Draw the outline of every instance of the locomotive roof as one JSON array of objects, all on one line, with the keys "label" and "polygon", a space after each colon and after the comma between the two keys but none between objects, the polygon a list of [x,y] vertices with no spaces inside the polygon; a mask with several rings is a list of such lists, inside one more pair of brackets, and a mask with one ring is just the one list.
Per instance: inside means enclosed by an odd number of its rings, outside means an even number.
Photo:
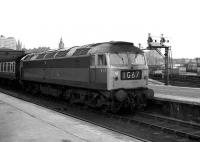
[{"label": "locomotive roof", "polygon": [[88,53],[92,54],[97,53],[109,53],[124,52],[128,52],[143,53],[143,51],[137,47],[135,47],[133,43],[127,42],[105,42],[107,43],[102,43],[94,44],[93,47],[95,48],[91,48],[91,49]]},{"label": "locomotive roof", "polygon": [[82,46],[76,46],[72,47],[69,49],[53,50],[37,54],[30,54],[26,56],[23,60],[47,59],[56,58],[68,57],[77,56],[82,56],[91,54],[102,53],[113,53],[126,52],[143,53],[143,51],[137,47],[132,43],[128,42],[116,41],[112,41],[110,42],[98,43],[94,44],[90,44]]}]

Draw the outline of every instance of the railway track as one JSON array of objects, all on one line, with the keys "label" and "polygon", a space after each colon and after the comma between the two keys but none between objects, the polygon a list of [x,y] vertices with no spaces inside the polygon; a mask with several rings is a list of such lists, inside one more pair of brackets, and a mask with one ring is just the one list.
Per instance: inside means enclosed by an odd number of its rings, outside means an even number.
[{"label": "railway track", "polygon": [[61,100],[53,98],[45,97],[38,99],[38,97],[21,93],[22,92],[16,93],[11,91],[5,90],[0,89],[0,91],[13,96],[36,104],[56,111],[82,120],[119,133],[129,136],[141,141],[146,142],[152,141],[157,142],[169,142],[173,141],[177,142],[184,141],[200,141],[200,128],[198,124],[192,123],[182,121],[158,115],[145,112],[140,112],[135,114],[125,115],[112,115],[114,114],[100,112],[89,108],[85,108],[81,106],[77,105],[72,106]]},{"label": "railway track", "polygon": [[128,121],[132,121],[136,123],[148,126],[152,128],[159,129],[164,132],[174,134],[178,136],[188,138],[188,139],[200,141],[200,125],[198,124],[197,123],[184,121],[168,117],[163,116],[158,114],[144,112],[140,112],[132,118],[127,118]]}]

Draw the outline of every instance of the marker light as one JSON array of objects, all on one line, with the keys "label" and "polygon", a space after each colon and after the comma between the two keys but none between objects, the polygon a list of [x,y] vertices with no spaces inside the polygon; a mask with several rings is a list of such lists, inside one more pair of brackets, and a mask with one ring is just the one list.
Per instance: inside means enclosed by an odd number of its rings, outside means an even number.
[{"label": "marker light", "polygon": [[114,75],[114,79],[117,80],[118,80],[119,72],[115,71]]}]

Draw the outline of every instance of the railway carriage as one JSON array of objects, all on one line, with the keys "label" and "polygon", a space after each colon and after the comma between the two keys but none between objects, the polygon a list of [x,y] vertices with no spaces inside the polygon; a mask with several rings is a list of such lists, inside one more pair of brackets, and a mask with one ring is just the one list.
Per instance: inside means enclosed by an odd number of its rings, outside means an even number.
[{"label": "railway carriage", "polygon": [[148,80],[148,66],[143,51],[133,45],[133,43],[123,42],[106,42],[104,43],[100,43],[73,47],[67,50],[60,50],[50,51],[38,54],[29,54],[22,58],[20,67],[21,71],[20,77],[22,83],[25,88],[34,93],[40,92],[44,94],[50,94],[54,96],[61,96],[73,103],[82,103],[93,107],[108,108],[113,112],[117,112],[123,108],[130,108],[134,109],[135,107],[146,103],[146,99],[153,97],[153,91],[147,88]]},{"label": "railway carriage", "polygon": [[8,83],[10,81],[17,81],[19,78],[19,67],[21,56],[22,58],[25,54],[24,51],[18,51],[10,49],[0,49],[0,75],[1,81],[4,85],[4,83]]}]

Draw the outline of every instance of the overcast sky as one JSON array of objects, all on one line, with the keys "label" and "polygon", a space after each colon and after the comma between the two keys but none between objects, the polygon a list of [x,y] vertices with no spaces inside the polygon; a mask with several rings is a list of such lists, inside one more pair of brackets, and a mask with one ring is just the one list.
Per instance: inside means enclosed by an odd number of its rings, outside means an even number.
[{"label": "overcast sky", "polygon": [[172,47],[172,53],[174,58],[191,58],[200,57],[200,8],[200,0],[119,0],[0,0],[0,35],[3,35],[7,37],[12,36],[22,41],[26,48],[32,48],[42,46],[48,46],[54,49],[58,48],[58,45],[61,35],[67,48],[71,46],[115,40],[134,42],[135,46],[140,42],[144,48],[148,45],[146,43],[148,32],[155,36],[160,36],[161,33],[170,38],[170,43]]}]

